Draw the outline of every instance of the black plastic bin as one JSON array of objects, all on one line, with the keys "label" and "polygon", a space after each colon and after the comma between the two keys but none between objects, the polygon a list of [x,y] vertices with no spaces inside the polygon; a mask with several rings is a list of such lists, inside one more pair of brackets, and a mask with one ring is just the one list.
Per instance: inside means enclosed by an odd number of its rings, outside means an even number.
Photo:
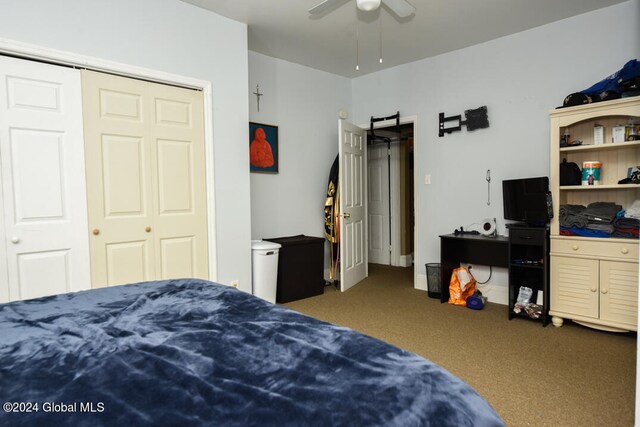
[{"label": "black plastic bin", "polygon": [[295,236],[263,239],[281,244],[278,261],[276,303],[284,303],[319,295],[324,292],[324,238],[297,235]]},{"label": "black plastic bin", "polygon": [[441,281],[440,276],[440,263],[427,263],[426,266],[427,279],[428,291],[428,296],[432,298],[437,298],[439,299],[441,295],[440,288]]}]

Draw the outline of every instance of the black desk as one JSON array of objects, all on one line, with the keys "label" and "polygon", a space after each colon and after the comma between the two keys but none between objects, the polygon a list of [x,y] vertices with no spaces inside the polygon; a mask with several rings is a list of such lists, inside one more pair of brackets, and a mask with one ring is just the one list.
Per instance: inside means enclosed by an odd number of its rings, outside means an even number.
[{"label": "black desk", "polygon": [[441,278],[440,291],[441,302],[446,302],[449,298],[449,285],[451,276],[453,269],[459,267],[460,262],[465,262],[475,264],[509,268],[508,243],[508,237],[503,236],[489,237],[468,234],[460,235],[449,234],[439,236],[441,244]]}]

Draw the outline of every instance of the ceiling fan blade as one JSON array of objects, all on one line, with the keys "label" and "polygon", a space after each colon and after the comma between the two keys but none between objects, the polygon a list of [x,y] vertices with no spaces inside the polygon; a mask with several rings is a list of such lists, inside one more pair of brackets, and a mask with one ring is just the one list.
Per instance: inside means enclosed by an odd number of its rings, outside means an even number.
[{"label": "ceiling fan blade", "polygon": [[401,18],[405,18],[411,15],[415,12],[415,7],[409,3],[405,0],[382,0],[383,3],[397,15]]},{"label": "ceiling fan blade", "polygon": [[314,15],[319,15],[337,7],[348,0],[326,0],[308,10],[309,14]]}]

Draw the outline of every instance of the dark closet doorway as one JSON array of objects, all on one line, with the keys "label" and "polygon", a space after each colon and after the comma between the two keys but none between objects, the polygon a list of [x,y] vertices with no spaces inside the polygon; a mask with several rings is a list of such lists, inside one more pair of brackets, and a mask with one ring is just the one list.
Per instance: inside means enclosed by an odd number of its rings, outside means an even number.
[{"label": "dark closet doorway", "polygon": [[391,126],[376,128],[367,132],[367,175],[369,263],[402,267],[412,267],[414,257],[414,230],[415,226],[414,203],[414,123],[407,123],[399,126]]}]

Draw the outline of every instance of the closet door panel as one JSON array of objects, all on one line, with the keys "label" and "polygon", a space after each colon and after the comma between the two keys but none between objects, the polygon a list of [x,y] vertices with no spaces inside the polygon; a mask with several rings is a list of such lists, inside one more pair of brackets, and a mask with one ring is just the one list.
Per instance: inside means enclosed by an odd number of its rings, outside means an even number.
[{"label": "closet door panel", "polygon": [[11,175],[15,220],[18,224],[46,219],[52,222],[68,221],[68,212],[65,212],[66,200],[63,164],[65,151],[69,149],[67,141],[63,132],[26,129],[11,129],[9,135],[9,150],[11,154],[10,165],[12,171]]},{"label": "closet door panel", "polygon": [[154,206],[156,210],[155,233],[157,251],[155,260],[160,268],[160,278],[164,279],[184,277],[208,278],[208,266],[206,189],[203,108],[202,93],[197,91],[154,84],[150,84],[152,97],[152,120],[151,135],[154,141],[154,149],[152,153],[153,169],[156,173],[154,199]]},{"label": "closet door panel", "polygon": [[164,278],[179,278],[194,277],[197,270],[195,254],[195,237],[180,237],[178,238],[166,238],[160,240],[161,263],[161,276]]},{"label": "closet door panel", "polygon": [[158,189],[159,215],[181,214],[193,215],[195,207],[194,196],[193,145],[190,141],[157,140],[158,169]]},{"label": "closet door panel", "polygon": [[151,201],[152,185],[149,168],[150,151],[144,102],[147,83],[136,80],[84,70],[82,76],[85,134],[85,151],[87,175],[88,203],[91,255],[91,280],[93,288],[155,279],[154,250],[151,231],[153,222]]},{"label": "closet door panel", "polygon": [[32,253],[23,253],[17,255],[18,277],[20,285],[20,299],[29,299],[43,296],[42,286],[43,282],[47,284],[47,294],[56,294],[69,292],[71,283],[70,282],[69,260],[70,254],[70,250],[53,250],[51,251],[39,251]]},{"label": "closet door panel", "polygon": [[85,289],[89,287],[89,263],[85,190],[80,75],[76,70],[12,58],[0,57],[0,132],[0,151],[2,191],[3,226],[0,235],[6,256],[6,275],[9,289],[0,292],[0,300],[17,300]]},{"label": "closet door panel", "polygon": [[115,135],[101,135],[103,182],[102,189],[104,196],[104,212],[105,218],[117,221],[118,217],[130,217],[134,216],[143,217],[149,215],[147,204],[148,198],[145,174],[145,145],[143,139],[135,137],[127,137]]},{"label": "closet door panel", "polygon": [[143,281],[152,280],[155,276],[151,268],[151,263],[148,262],[149,259],[150,243],[147,239],[139,241],[116,243],[110,243],[106,245],[106,257],[107,283],[113,284],[135,283]]}]

